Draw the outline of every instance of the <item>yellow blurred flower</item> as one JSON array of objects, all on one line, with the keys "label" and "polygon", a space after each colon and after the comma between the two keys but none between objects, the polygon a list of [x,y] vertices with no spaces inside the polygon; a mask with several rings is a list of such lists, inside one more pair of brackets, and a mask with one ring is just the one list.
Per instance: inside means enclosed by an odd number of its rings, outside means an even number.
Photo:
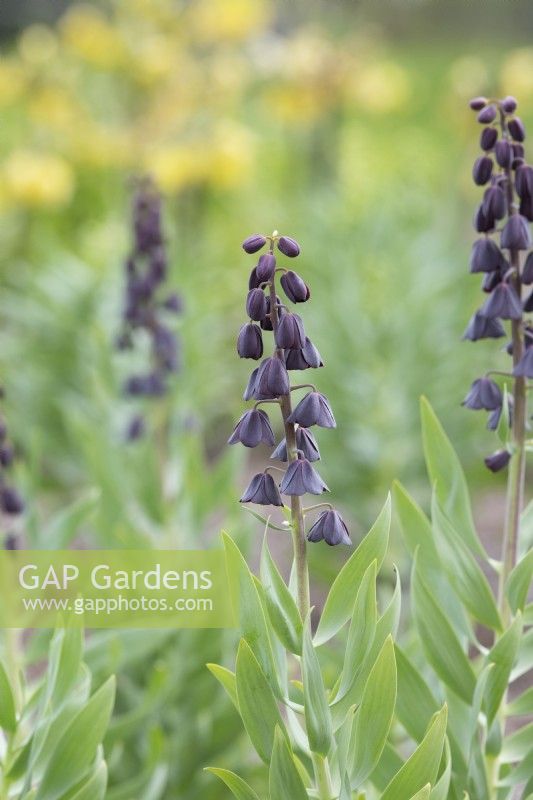
[{"label": "yellow blurred flower", "polygon": [[510,93],[524,100],[533,96],[533,48],[523,48],[513,51],[505,61],[502,67],[501,74],[502,95]]},{"label": "yellow blurred flower", "polygon": [[24,29],[19,39],[18,48],[23,60],[32,65],[42,65],[50,61],[55,58],[58,52],[58,43],[56,34],[50,27],[40,24],[33,24]]},{"label": "yellow blurred flower", "polygon": [[476,56],[463,56],[452,63],[449,73],[449,77],[452,90],[455,95],[466,102],[472,97],[483,94],[490,81],[486,64],[482,59]]},{"label": "yellow blurred flower", "polygon": [[70,134],[74,126],[80,126],[82,123],[80,107],[73,99],[66,90],[57,86],[44,86],[34,89],[28,99],[28,111],[31,118],[41,126],[63,133]]},{"label": "yellow blurred flower", "polygon": [[0,105],[7,105],[14,102],[19,99],[24,90],[26,83],[26,79],[24,71],[18,63],[4,59],[0,59]]},{"label": "yellow blurred flower", "polygon": [[208,174],[210,183],[219,188],[231,188],[249,180],[255,153],[255,147],[252,134],[248,129],[229,120],[225,120],[217,126],[210,149],[209,168]]},{"label": "yellow blurred flower", "polygon": [[274,117],[278,118],[287,123],[306,125],[320,117],[325,111],[322,103],[323,97],[314,85],[308,85],[301,83],[284,83],[271,86],[263,92],[263,101],[269,113]]},{"label": "yellow blurred flower", "polygon": [[173,193],[204,181],[208,175],[209,156],[208,149],[197,144],[173,144],[156,146],[145,157],[145,171],[153,176],[155,180],[164,192]]},{"label": "yellow blurred flower", "polygon": [[200,41],[215,42],[226,40],[240,41],[263,29],[271,18],[272,8],[265,0],[196,0],[190,5],[186,23],[191,26],[193,36]]},{"label": "yellow blurred flower", "polygon": [[175,42],[171,39],[159,34],[153,34],[135,42],[135,46],[131,51],[130,65],[133,76],[144,86],[149,87],[177,72],[179,62],[178,49]]},{"label": "yellow blurred flower", "polygon": [[88,4],[79,4],[72,7],[61,20],[60,29],[64,43],[71,52],[97,67],[104,69],[113,69],[123,65],[125,61],[126,51],[119,29],[108,20],[104,13],[97,8]]},{"label": "yellow blurred flower", "polygon": [[365,111],[373,113],[384,114],[401,110],[409,100],[411,90],[409,74],[402,66],[391,60],[384,60],[363,66],[354,74],[348,82],[347,91],[349,102],[354,102]]},{"label": "yellow blurred flower", "polygon": [[3,176],[6,194],[13,203],[32,208],[52,207],[63,205],[69,201],[74,189],[74,178],[71,167],[64,159],[53,154],[42,153],[22,149],[12,151],[5,162],[3,169]]},{"label": "yellow blurred flower", "polygon": [[112,128],[92,122],[85,125],[80,126],[72,131],[68,144],[70,157],[78,164],[84,167],[102,169],[111,168],[119,169],[128,168],[136,162],[137,153],[133,141],[133,134],[130,129]]}]

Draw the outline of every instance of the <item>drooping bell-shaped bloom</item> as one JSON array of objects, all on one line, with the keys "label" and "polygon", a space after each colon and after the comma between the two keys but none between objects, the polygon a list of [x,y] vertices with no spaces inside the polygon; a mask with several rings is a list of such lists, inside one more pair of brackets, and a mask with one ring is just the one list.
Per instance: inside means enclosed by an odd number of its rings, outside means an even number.
[{"label": "drooping bell-shaped bloom", "polygon": [[506,449],[497,451],[484,459],[485,464],[489,470],[495,473],[500,471],[506,468],[511,458],[511,453]]},{"label": "drooping bell-shaped bloom", "polygon": [[276,257],[271,253],[266,253],[260,257],[256,269],[257,278],[261,284],[272,280],[276,267]]},{"label": "drooping bell-shaped bloom", "polygon": [[256,400],[274,399],[281,396],[288,394],[290,390],[290,383],[288,373],[284,363],[277,355],[264,359],[258,369],[254,392],[254,396]]},{"label": "drooping bell-shaped bloom", "polygon": [[484,237],[474,242],[470,260],[470,270],[472,273],[485,272],[492,272],[500,269],[504,262],[504,257],[498,245],[490,238]]},{"label": "drooping bell-shaped bloom", "polygon": [[325,541],[329,546],[336,546],[341,544],[348,545],[352,544],[347,527],[339,512],[334,509],[331,509],[321,512],[310,529],[307,537],[308,541],[313,542]]},{"label": "drooping bell-shaped bloom", "polygon": [[313,425],[326,428],[336,428],[336,422],[327,398],[322,394],[316,391],[311,391],[300,401],[287,420],[292,423],[296,423],[304,427],[309,427]]},{"label": "drooping bell-shaped bloom", "polygon": [[267,413],[260,409],[252,409],[244,413],[237,423],[232,434],[228,440],[228,444],[242,443],[246,447],[253,448],[262,443],[272,446],[275,444],[275,440],[272,428]]},{"label": "drooping bell-shaped bloom", "polygon": [[280,284],[289,300],[294,303],[299,303],[306,302],[310,296],[310,290],[308,286],[296,272],[289,270],[280,277]]},{"label": "drooping bell-shaped bloom", "polygon": [[250,358],[256,360],[260,359],[263,354],[263,344],[261,330],[259,326],[253,323],[247,323],[242,326],[240,330],[237,342],[237,349],[238,353],[241,358]]},{"label": "drooping bell-shaped bloom", "polygon": [[533,252],[528,254],[528,255],[525,261],[521,277],[521,280],[524,285],[529,285],[533,284]]},{"label": "drooping bell-shaped bloom", "polygon": [[491,158],[487,156],[481,156],[475,161],[472,172],[474,181],[477,185],[484,185],[489,181],[492,174],[493,166],[493,162]]},{"label": "drooping bell-shaped bloom", "polygon": [[501,338],[505,336],[505,330],[502,324],[499,320],[486,317],[478,310],[472,317],[462,338],[472,341],[476,341],[487,338]]},{"label": "drooping bell-shaped bloom", "polygon": [[249,502],[260,505],[267,505],[282,506],[283,504],[278,487],[270,474],[266,472],[255,474],[239,501],[245,504]]},{"label": "drooping bell-shaped bloom", "polygon": [[291,313],[286,313],[280,318],[275,335],[276,346],[281,349],[301,349],[305,346],[306,337],[302,320],[299,315]]},{"label": "drooping bell-shaped bloom", "polygon": [[280,485],[280,490],[282,494],[286,494],[292,496],[300,496],[307,493],[317,495],[319,495],[329,490],[309,461],[300,452],[298,459],[290,463]]},{"label": "drooping bell-shaped bloom", "polygon": [[525,217],[519,214],[513,214],[509,218],[504,227],[501,236],[501,247],[505,249],[516,250],[528,250],[531,246],[531,238],[528,221]]},{"label": "drooping bell-shaped bloom", "polygon": [[522,377],[530,379],[533,379],[533,346],[526,347],[526,349],[520,360],[515,367],[512,374],[516,377]]},{"label": "drooping bell-shaped bloom", "polygon": [[20,515],[24,510],[24,503],[17,490],[12,487],[6,486],[2,486],[0,489],[0,507],[3,512],[9,515]]},{"label": "drooping bell-shaped bloom", "polygon": [[249,291],[246,302],[246,312],[250,319],[256,321],[260,321],[264,319],[267,313],[267,300],[263,290],[259,288],[254,288]]},{"label": "drooping bell-shaped bloom", "polygon": [[518,320],[522,318],[522,307],[520,299],[516,291],[512,285],[506,282],[503,282],[497,285],[485,303],[481,310],[482,315],[488,318],[492,318],[511,319]]},{"label": "drooping bell-shaped bloom", "polygon": [[[311,431],[305,428],[298,427],[296,430],[296,444],[297,448],[304,456],[308,461],[312,462],[320,460],[320,452],[316,441]],[[284,462],[288,461],[287,447],[285,438],[283,438],[278,445],[272,454],[270,459],[278,460]]]},{"label": "drooping bell-shaped bloom", "polygon": [[497,383],[489,378],[483,377],[474,381],[467,396],[463,402],[463,405],[472,410],[480,410],[482,409],[492,411],[501,407],[503,400],[502,392]]},{"label": "drooping bell-shaped bloom", "polygon": [[252,372],[248,381],[247,385],[243,394],[243,400],[247,401],[251,400],[254,396],[259,368],[260,367],[256,367]]},{"label": "drooping bell-shaped bloom", "polygon": [[285,351],[285,362],[288,370],[304,370],[310,368],[318,368],[324,365],[318,350],[308,337],[306,337],[304,346],[300,349],[290,349]]}]

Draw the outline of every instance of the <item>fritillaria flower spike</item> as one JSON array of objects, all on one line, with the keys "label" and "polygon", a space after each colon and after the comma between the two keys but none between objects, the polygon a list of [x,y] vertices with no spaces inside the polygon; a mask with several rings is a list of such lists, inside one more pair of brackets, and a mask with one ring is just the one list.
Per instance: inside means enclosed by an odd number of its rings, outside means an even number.
[{"label": "fritillaria flower spike", "polygon": [[[527,417],[527,380],[533,378],[533,342],[528,335],[530,323],[526,317],[533,307],[533,296],[524,297],[524,287],[533,282],[533,257],[530,224],[533,220],[533,168],[526,163],[523,143],[526,134],[522,121],[516,116],[517,102],[512,96],[497,101],[476,97],[469,104],[477,114],[477,120],[483,126],[480,139],[481,155],[476,159],[473,169],[473,178],[476,185],[485,187],[482,199],[474,218],[474,226],[480,235],[473,245],[470,261],[470,272],[483,274],[482,289],[488,296],[469,322],[463,338],[473,341],[507,336],[506,329],[509,325],[510,340],[507,349],[514,362],[509,373],[490,373],[475,380],[463,403],[469,409],[489,411],[488,428],[494,430],[498,427],[504,413],[509,417],[508,422],[512,427],[509,446],[484,459],[490,471],[499,471],[508,465],[514,453],[521,462],[518,471],[523,482]],[[502,378],[509,390],[506,407],[502,408],[505,396],[500,386]],[[492,379],[499,375],[498,383]]]},{"label": "fritillaria flower spike", "polygon": [[[122,328],[116,343],[119,350],[133,349],[135,333],[141,331],[148,335],[150,342],[150,363],[145,371],[131,375],[125,382],[124,391],[127,396],[137,398],[162,396],[167,392],[168,376],[179,371],[180,365],[179,341],[169,322],[170,315],[181,314],[182,302],[178,294],[165,289],[168,267],[167,255],[162,229],[162,209],[161,198],[151,179],[145,179],[139,182],[133,201],[132,223],[133,231],[133,249],[125,264],[126,281]],[[127,425],[126,438],[132,441],[144,435],[146,425],[142,415],[136,414]],[[240,346],[246,352],[257,358],[257,336],[254,341],[253,331],[243,331]]]},{"label": "fritillaria flower spike", "polygon": [[[0,416],[0,511],[2,514],[4,523],[9,525],[14,518],[20,516],[24,510],[24,503],[21,496],[16,488],[12,484],[10,473],[15,457],[15,450],[9,439],[7,425],[4,419]],[[18,537],[14,532],[9,532],[6,536],[4,543],[4,549],[18,549]],[[3,390],[0,388],[0,397],[4,396]]]},{"label": "fritillaria flower spike", "polygon": [[[244,400],[255,400],[254,408],[244,413],[229,439],[230,445],[239,442],[248,448],[263,444],[274,446],[274,435],[269,416],[260,406],[265,402],[279,407],[285,434],[273,451],[270,459],[287,464],[278,484],[273,476],[278,467],[268,466],[264,472],[254,475],[240,501],[266,505],[282,505],[281,495],[290,498],[291,526],[297,541],[295,552],[305,553],[305,517],[307,510],[302,507],[302,495],[320,495],[329,490],[312,463],[320,460],[320,451],[310,427],[334,428],[336,424],[332,410],[326,397],[310,384],[291,386],[289,373],[323,367],[322,359],[316,347],[306,333],[302,317],[292,309],[291,304],[304,304],[310,299],[310,288],[297,272],[282,265],[283,256],[293,260],[300,255],[300,246],[294,239],[275,232],[271,235],[252,234],[242,244],[245,253],[259,255],[249,277],[245,306],[248,319],[241,327],[236,343],[239,357],[263,361],[253,370],[244,393]],[[325,541],[328,545],[351,544],[348,531],[338,512],[328,504],[319,503],[315,508],[327,507],[311,527],[307,538],[311,542]],[[263,357],[265,346],[263,337],[272,331],[273,345],[271,354]],[[293,408],[292,392],[306,389],[306,393]],[[300,600],[306,589],[299,587]]]}]

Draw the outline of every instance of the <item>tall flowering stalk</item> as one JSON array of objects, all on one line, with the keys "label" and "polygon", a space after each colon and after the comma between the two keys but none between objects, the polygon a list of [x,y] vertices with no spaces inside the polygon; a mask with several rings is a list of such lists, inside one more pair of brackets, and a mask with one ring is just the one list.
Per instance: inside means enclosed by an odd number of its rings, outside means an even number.
[{"label": "tall flowering stalk", "polygon": [[481,236],[473,245],[470,267],[472,273],[484,273],[482,288],[489,296],[470,322],[464,337],[471,340],[506,337],[505,322],[510,324],[510,338],[506,349],[512,359],[512,370],[502,376],[510,389],[508,398],[494,379],[499,373],[490,372],[475,381],[464,402],[468,408],[488,410],[489,416],[488,427],[493,430],[510,421],[511,429],[505,448],[488,457],[485,463],[490,470],[497,471],[509,467],[507,502],[500,579],[499,601],[503,617],[508,618],[509,611],[504,592],[505,584],[516,562],[526,473],[526,441],[528,416],[527,381],[533,378],[533,326],[528,314],[533,311],[533,291],[523,297],[524,289],[533,283],[533,250],[529,224],[533,219],[533,167],[526,163],[523,143],[526,135],[523,123],[516,115],[517,103],[513,96],[494,101],[479,96],[471,101],[470,106],[477,114],[478,122],[483,125],[479,143],[483,153],[474,163],[473,176],[476,185],[487,187],[474,219],[474,227]]}]

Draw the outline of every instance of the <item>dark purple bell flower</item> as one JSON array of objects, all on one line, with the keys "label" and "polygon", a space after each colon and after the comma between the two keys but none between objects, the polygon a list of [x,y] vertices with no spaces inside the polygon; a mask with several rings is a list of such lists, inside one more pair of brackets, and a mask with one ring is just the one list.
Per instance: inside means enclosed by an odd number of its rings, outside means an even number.
[{"label": "dark purple bell flower", "polygon": [[529,295],[524,302],[523,307],[524,312],[529,313],[533,312],[533,290]]},{"label": "dark purple bell flower", "polygon": [[256,288],[249,291],[246,302],[246,312],[251,320],[260,321],[264,319],[267,313],[267,299],[263,290],[259,288]]},{"label": "dark purple bell flower", "polygon": [[255,400],[273,399],[290,393],[290,383],[288,373],[282,360],[277,355],[264,359],[259,367],[256,379],[254,394]]},{"label": "dark purple bell flower", "polygon": [[496,219],[501,219],[505,216],[506,210],[506,202],[504,193],[500,186],[494,184],[485,191],[482,205],[484,214],[488,217],[492,217]]},{"label": "dark purple bell flower", "polygon": [[497,244],[490,238],[485,237],[475,241],[473,245],[470,260],[470,270],[473,273],[486,272],[492,272],[500,269],[505,260],[501,251]]},{"label": "dark purple bell flower", "polygon": [[20,544],[19,538],[15,533],[10,533],[6,535],[4,542],[4,549],[8,551],[13,551],[21,549]]},{"label": "dark purple bell flower", "polygon": [[501,247],[506,249],[519,250],[528,250],[531,246],[531,237],[528,222],[526,218],[519,214],[513,214],[508,220],[503,229],[501,236]]},{"label": "dark purple bell flower", "polygon": [[163,302],[163,307],[167,310],[173,313],[179,314],[183,312],[183,301],[181,296],[176,293],[171,293]]},{"label": "dark purple bell flower", "polygon": [[125,434],[125,438],[127,442],[133,442],[143,438],[146,432],[146,423],[145,419],[141,414],[137,414],[130,420],[127,426]]},{"label": "dark purple bell flower", "polygon": [[283,274],[280,280],[280,283],[286,295],[291,302],[295,303],[306,302],[310,296],[310,291],[308,286],[296,272],[290,270]]},{"label": "dark purple bell flower", "polygon": [[292,496],[301,496],[305,494],[310,494],[319,495],[329,490],[309,461],[300,454],[298,459],[290,463],[280,485],[280,493]]},{"label": "dark purple bell flower", "polygon": [[331,509],[321,512],[310,529],[307,537],[308,541],[313,542],[325,541],[329,546],[336,546],[342,544],[351,546],[352,544],[347,527],[339,512],[334,509]]},{"label": "dark purple bell flower", "polygon": [[520,360],[515,367],[512,374],[516,377],[522,377],[532,379],[533,377],[533,346],[526,347],[526,349]]},{"label": "dark purple bell flower", "polygon": [[336,424],[335,419],[327,398],[322,394],[316,391],[311,391],[301,400],[288,418],[289,422],[298,424],[305,428],[315,425],[326,428],[335,428]]},{"label": "dark purple bell flower", "polygon": [[10,467],[13,462],[14,458],[14,451],[12,447],[7,444],[3,444],[0,448],[0,465],[5,468]]},{"label": "dark purple bell flower", "polygon": [[266,505],[283,506],[283,502],[281,498],[279,490],[272,476],[269,473],[263,472],[255,475],[244,492],[240,500],[241,504],[249,502],[260,505]]},{"label": "dark purple bell flower", "polygon": [[237,423],[232,434],[227,443],[231,445],[241,442],[245,447],[253,448],[262,443],[272,446],[276,443],[268,415],[263,410],[257,409],[252,409],[244,413]]},{"label": "dark purple bell flower", "polygon": [[516,99],[512,96],[506,96],[501,102],[501,107],[505,113],[510,114],[515,112],[518,104]]},{"label": "dark purple bell flower", "polygon": [[474,381],[468,394],[462,404],[468,408],[474,410],[479,410],[483,409],[492,411],[502,406],[503,399],[501,391],[498,385],[494,381],[487,377],[483,377]]},{"label": "dark purple bell flower", "polygon": [[469,102],[469,107],[475,111],[479,111],[483,109],[488,103],[488,99],[484,97],[480,96],[472,98]]},{"label": "dark purple bell flower", "polygon": [[[266,296],[267,308],[267,313],[264,319],[260,323],[261,328],[265,331],[273,331],[273,327],[272,322],[270,316],[271,304],[270,300],[270,296]],[[280,306],[281,302],[280,298],[276,296],[276,301],[278,313],[278,318],[281,318],[285,312],[285,309]]]},{"label": "dark purple bell flower", "polygon": [[125,384],[125,393],[130,396],[159,396],[165,393],[166,388],[163,377],[157,373],[153,373],[148,375],[135,375],[130,377]]},{"label": "dark purple bell flower", "polygon": [[275,335],[276,346],[281,349],[301,349],[305,344],[306,338],[303,323],[299,315],[292,313],[285,313],[280,320]]},{"label": "dark purple bell flower", "polygon": [[487,156],[481,156],[475,161],[472,172],[474,181],[477,185],[484,185],[489,181],[492,174],[493,166],[493,162],[491,158]]},{"label": "dark purple bell flower", "polygon": [[178,343],[175,335],[170,329],[158,323],[153,330],[153,351],[158,363],[164,367],[164,369],[170,372],[176,372],[179,367],[179,362]]},{"label": "dark purple bell flower", "polygon": [[516,171],[515,182],[515,186],[517,193],[522,199],[533,197],[533,167],[523,164]]},{"label": "dark purple bell flower", "polygon": [[520,215],[524,217],[529,221],[533,221],[533,196],[530,196],[520,199],[519,210]]},{"label": "dark purple bell flower", "polygon": [[478,122],[482,124],[489,124],[493,122],[497,116],[497,112],[496,107],[492,104],[488,105],[485,105],[479,113],[477,117]]},{"label": "dark purple bell flower", "polygon": [[511,319],[518,320],[522,318],[522,308],[520,299],[516,291],[512,285],[506,282],[502,282],[496,287],[488,298],[481,310],[482,315],[488,318],[492,318]]},{"label": "dark purple bell flower", "polygon": [[490,232],[494,229],[495,225],[495,218],[489,215],[486,215],[483,209],[482,203],[478,208],[474,216],[473,224],[476,231],[480,233],[486,233]]},{"label": "dark purple bell flower", "polygon": [[513,144],[512,142],[513,155],[515,159],[523,159],[525,155],[525,149],[523,145],[523,144],[518,143],[514,142]]},{"label": "dark purple bell flower", "polygon": [[247,402],[253,398],[255,392],[257,380],[257,375],[259,371],[259,366],[253,370],[251,374],[243,395],[243,400]]},{"label": "dark purple bell flower", "polygon": [[467,339],[471,341],[476,341],[487,338],[501,338],[505,336],[505,331],[502,324],[498,319],[488,318],[482,315],[478,310],[472,317],[464,334],[462,339]]},{"label": "dark purple bell flower", "polygon": [[260,250],[266,243],[266,237],[260,234],[254,234],[245,239],[242,245],[243,249],[249,254],[252,254]]},{"label": "dark purple bell flower", "polygon": [[7,427],[6,423],[4,419],[0,418],[0,442],[4,441],[7,435]]},{"label": "dark purple bell flower", "polygon": [[526,135],[525,128],[522,121],[519,117],[515,117],[507,122],[508,130],[515,142],[524,142]]},{"label": "dark purple bell flower", "polygon": [[303,349],[290,349],[285,351],[285,362],[288,370],[304,370],[308,368],[318,368],[324,366],[319,352],[315,346],[307,336]]},{"label": "dark purple bell flower", "polygon": [[277,243],[278,249],[285,255],[289,257],[297,257],[300,253],[300,247],[298,243],[293,239],[289,237],[281,236]]},{"label": "dark purple bell flower", "polygon": [[257,272],[257,267],[254,267],[250,274],[249,279],[248,286],[249,290],[255,289],[260,287],[261,283],[258,277]]},{"label": "dark purple bell flower", "polygon": [[498,164],[503,168],[508,168],[511,166],[514,156],[511,143],[505,139],[500,139],[495,146],[495,158]]},{"label": "dark purple bell flower", "polygon": [[237,352],[241,358],[250,358],[256,360],[260,359],[263,354],[263,345],[261,329],[256,323],[246,323],[241,328],[238,336],[237,345]]},{"label": "dark purple bell flower", "polygon": [[511,455],[508,450],[499,450],[484,459],[485,464],[489,470],[495,473],[500,471],[506,468],[511,458]]},{"label": "dark purple bell flower", "polygon": [[[487,429],[493,431],[497,430],[504,408],[503,410],[503,405],[498,408],[494,409],[489,415],[487,423]],[[508,400],[508,422],[510,428],[512,423],[513,397],[509,395]]]},{"label": "dark purple bell flower", "polygon": [[489,294],[501,283],[503,279],[502,274],[502,270],[498,270],[484,274],[483,279],[481,286],[482,291]]},{"label": "dark purple bell flower", "polygon": [[[306,428],[297,427],[296,432],[296,439],[297,449],[302,452],[304,456],[308,461],[312,462],[320,460],[320,454],[316,440],[311,431]],[[286,442],[284,437],[271,455],[271,459],[287,462],[288,458]]]},{"label": "dark purple bell flower", "polygon": [[256,269],[256,273],[258,280],[262,283],[269,282],[273,277],[276,267],[276,260],[273,254],[267,253],[260,257]]},{"label": "dark purple bell flower", "polygon": [[480,138],[480,148],[486,152],[491,151],[494,147],[497,141],[498,137],[498,132],[496,128],[492,127],[487,127],[482,130]]},{"label": "dark purple bell flower", "polygon": [[12,515],[20,515],[24,510],[24,503],[16,489],[6,486],[2,486],[0,489],[0,507],[4,513]]}]

